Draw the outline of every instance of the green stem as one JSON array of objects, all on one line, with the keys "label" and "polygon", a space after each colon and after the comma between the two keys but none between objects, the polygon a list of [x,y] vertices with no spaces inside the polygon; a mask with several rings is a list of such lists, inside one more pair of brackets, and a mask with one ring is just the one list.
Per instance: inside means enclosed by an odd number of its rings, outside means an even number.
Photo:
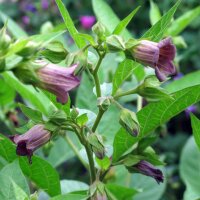
[{"label": "green stem", "polygon": [[100,108],[99,107],[99,111],[95,121],[92,128],[92,132],[95,132],[100,121],[105,111]]},{"label": "green stem", "polygon": [[66,134],[64,138],[65,140],[69,145],[71,147],[75,154],[86,169],[88,169],[88,165],[87,164],[82,158],[78,150],[74,144],[71,140]]},{"label": "green stem", "polygon": [[140,96],[138,96],[137,101],[137,111],[140,111],[142,108],[142,97]]},{"label": "green stem", "polygon": [[97,51],[98,55],[99,55],[99,59],[95,68],[92,73],[93,75],[93,76],[95,83],[97,97],[101,97],[101,92],[100,83],[98,75],[98,71],[102,61],[105,55],[105,53],[102,54]]},{"label": "green stem", "polygon": [[96,173],[95,166],[93,158],[93,154],[89,143],[86,143],[85,147],[89,163],[90,170],[88,171],[90,171],[91,185],[94,181],[95,183],[96,177]]},{"label": "green stem", "polygon": [[101,91],[99,77],[98,79],[98,75],[99,74],[95,73],[93,75],[95,83],[96,93],[97,97],[101,97]]},{"label": "green stem", "polygon": [[119,93],[114,96],[114,98],[119,98],[120,97],[129,95],[137,93],[137,88],[138,90],[137,86],[136,88],[123,92]]}]

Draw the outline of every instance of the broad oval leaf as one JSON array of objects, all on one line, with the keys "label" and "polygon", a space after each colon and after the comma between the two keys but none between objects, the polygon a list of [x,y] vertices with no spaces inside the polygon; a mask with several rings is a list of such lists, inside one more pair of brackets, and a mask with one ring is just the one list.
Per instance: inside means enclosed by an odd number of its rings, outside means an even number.
[{"label": "broad oval leaf", "polygon": [[46,192],[51,196],[55,196],[60,194],[61,193],[61,189],[60,185],[59,176],[57,172],[48,162],[37,156],[33,156],[32,159],[32,164],[29,164],[27,158],[21,157],[19,159],[20,166],[24,174],[38,186]]},{"label": "broad oval leaf", "polygon": [[186,144],[183,149],[181,156],[180,169],[180,173],[183,180],[186,185],[186,190],[184,194],[184,200],[196,200],[200,198],[200,189],[199,191],[200,185],[200,160],[200,152],[196,145],[193,137],[191,137]]},{"label": "broad oval leaf", "polygon": [[200,101],[200,95],[199,91],[200,89],[200,85],[195,85],[197,86],[190,87],[173,93],[173,98],[175,99],[167,99],[159,102],[153,103],[151,103],[145,107],[140,111],[137,114],[138,119],[141,127],[140,132],[140,137],[142,137],[146,135],[165,122],[170,119],[184,110],[189,106],[196,103],[196,102]]}]

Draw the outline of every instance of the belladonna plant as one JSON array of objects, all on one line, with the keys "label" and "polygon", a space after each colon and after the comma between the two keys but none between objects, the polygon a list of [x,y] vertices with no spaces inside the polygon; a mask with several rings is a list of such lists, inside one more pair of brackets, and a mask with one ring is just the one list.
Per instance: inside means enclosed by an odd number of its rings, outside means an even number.
[{"label": "belladonna plant", "polygon": [[172,44],[171,38],[167,38],[162,40],[158,43],[152,41],[146,40],[141,40],[138,45],[134,46],[132,50],[131,51],[132,55],[136,61],[148,66],[154,68],[155,70],[156,75],[159,80],[162,81],[166,80],[167,76],[172,75],[176,73],[176,69],[172,62],[175,57],[176,51],[175,45]]},{"label": "belladonna plant", "polygon": [[31,158],[33,154],[33,152],[43,145],[49,141],[51,137],[51,133],[49,131],[45,129],[44,125],[40,124],[34,126],[24,134],[20,135],[15,135],[9,138],[17,145],[16,152],[16,154],[20,156],[27,156],[29,159],[30,164],[31,162]]}]

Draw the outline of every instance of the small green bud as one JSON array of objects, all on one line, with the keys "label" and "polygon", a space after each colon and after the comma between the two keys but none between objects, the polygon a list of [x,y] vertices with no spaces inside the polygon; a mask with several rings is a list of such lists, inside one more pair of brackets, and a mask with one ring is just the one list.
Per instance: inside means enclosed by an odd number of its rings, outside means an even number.
[{"label": "small green bud", "polygon": [[46,34],[53,31],[53,27],[54,28],[52,23],[49,21],[48,21],[43,24],[42,25],[40,31],[42,34]]},{"label": "small green bud", "polygon": [[49,43],[46,47],[47,48],[40,53],[47,59],[53,63],[59,63],[65,59],[68,53],[66,49],[64,47],[62,43],[58,42],[53,42]]},{"label": "small green bud", "polygon": [[74,107],[71,109],[70,116],[73,121],[75,121],[76,120],[79,114],[78,110]]},{"label": "small green bud", "polygon": [[100,159],[103,159],[105,155],[105,152],[104,145],[103,145],[101,136],[94,133],[93,133],[89,135],[88,138],[88,142],[89,142],[96,157]]},{"label": "small green bud", "polygon": [[106,29],[104,25],[100,22],[98,22],[92,27],[92,31],[97,35],[98,41],[100,43],[105,40],[105,35]]},{"label": "small green bud", "polygon": [[137,87],[137,93],[142,96],[148,99],[148,100],[155,101],[161,100],[165,98],[169,98],[172,99],[172,98],[165,89],[164,89],[160,87],[160,83],[156,77],[157,76],[151,75],[146,77],[142,84]]},{"label": "small green bud", "polygon": [[124,51],[125,49],[125,45],[123,40],[122,37],[121,37],[117,35],[112,35],[106,38],[106,43],[109,50],[109,51],[113,52]]},{"label": "small green bud", "polygon": [[16,77],[22,81],[22,82],[26,84],[30,84],[35,85],[40,81],[35,71],[37,69],[38,65],[35,63],[30,61],[24,61],[26,62],[21,62],[13,69],[12,70]]},{"label": "small green bud", "polygon": [[6,32],[6,26],[5,26],[1,29],[0,34],[0,49],[3,51],[7,50],[11,43],[11,38],[10,37]]},{"label": "small green bud", "polygon": [[[66,58],[66,65],[69,66],[73,65],[74,64],[78,64],[76,63],[80,64],[78,66],[79,71],[78,69],[79,72],[82,71],[83,68],[87,66],[87,57],[84,51],[82,49],[78,51],[73,53],[69,53]],[[77,70],[76,73],[74,74],[77,74]]]},{"label": "small green bud", "polygon": [[133,136],[137,136],[139,134],[140,126],[139,128],[139,123],[137,119],[137,117],[135,113],[129,110],[124,108],[125,109],[122,109],[120,114],[120,118],[119,122],[124,129]]},{"label": "small green bud", "polygon": [[27,57],[35,55],[38,51],[40,45],[39,44],[32,41],[29,41],[23,49],[16,53],[18,54],[18,55],[23,57]]},{"label": "small green bud", "polygon": [[97,106],[103,110],[104,111],[106,111],[111,104],[110,98],[108,97],[99,97],[97,100]]}]

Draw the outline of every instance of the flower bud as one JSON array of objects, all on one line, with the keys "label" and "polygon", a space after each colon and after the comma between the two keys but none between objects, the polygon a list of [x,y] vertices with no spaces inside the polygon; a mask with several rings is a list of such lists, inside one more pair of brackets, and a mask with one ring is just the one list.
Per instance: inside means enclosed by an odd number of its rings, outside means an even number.
[{"label": "flower bud", "polygon": [[101,139],[100,135],[98,135],[94,133],[93,133],[89,135],[88,138],[88,142],[89,142],[96,157],[100,159],[103,159],[105,155],[105,151],[104,146],[102,143],[102,139]]},{"label": "flower bud", "polygon": [[173,99],[168,93],[166,90],[158,86],[160,85],[160,84],[158,80],[155,75],[151,75],[146,77],[142,84],[137,87],[137,93],[143,97],[147,98],[148,100],[155,101],[161,100],[166,98]]},{"label": "flower bud", "polygon": [[166,80],[167,76],[175,74],[176,70],[176,69],[172,62],[175,57],[176,51],[176,49],[172,42],[170,38],[165,38],[167,39],[162,40],[158,43],[146,40],[141,40],[138,45],[135,45],[131,50],[132,55],[136,61],[148,66],[154,68],[155,70],[156,75],[159,80],[162,81]]},{"label": "flower bud", "polygon": [[32,41],[29,41],[25,46],[23,49],[16,53],[19,54],[17,55],[24,57],[28,57],[36,54],[38,51],[40,45],[39,44]]},{"label": "flower bud", "polygon": [[100,22],[98,22],[92,27],[92,31],[97,35],[99,43],[100,43],[105,40],[105,35],[106,29],[104,25]]},{"label": "flower bud", "polygon": [[6,33],[6,26],[5,26],[1,29],[0,34],[0,50],[4,51],[7,50],[11,43],[11,39],[9,35],[7,34]]},{"label": "flower bud", "polygon": [[26,134],[12,136],[11,139],[17,146],[16,153],[20,156],[28,156],[29,160],[29,163],[31,163],[31,158],[33,154],[33,152],[43,145],[49,141],[51,137],[51,133],[47,130],[45,130],[44,125],[40,124],[33,126],[30,130],[25,133]]},{"label": "flower bud", "polygon": [[130,111],[127,109],[122,109],[121,113],[120,114],[120,118],[119,122],[124,129],[133,136],[137,136],[139,133],[139,123],[137,119],[137,117],[135,113]]},{"label": "flower bud", "polygon": [[110,98],[108,97],[99,97],[97,100],[97,106],[103,110],[104,111],[106,111],[111,104]]},{"label": "flower bud", "polygon": [[140,173],[144,175],[149,176],[155,179],[158,184],[161,182],[165,181],[164,180],[163,174],[161,170],[154,167],[153,165],[146,161],[142,160],[128,169],[131,170],[129,171]]}]

